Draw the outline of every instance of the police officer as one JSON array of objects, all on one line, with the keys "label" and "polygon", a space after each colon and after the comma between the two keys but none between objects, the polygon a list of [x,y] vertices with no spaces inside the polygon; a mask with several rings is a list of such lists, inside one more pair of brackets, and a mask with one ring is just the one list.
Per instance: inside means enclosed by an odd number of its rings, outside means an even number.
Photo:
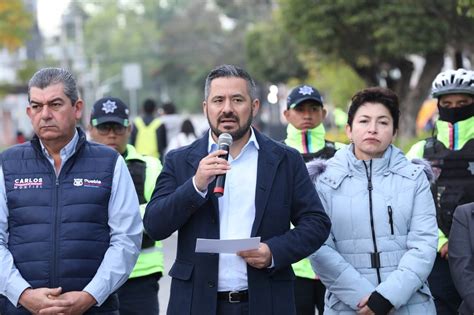
[{"label": "police officer", "polygon": [[[301,85],[294,88],[289,95],[287,99],[287,108],[284,112],[284,116],[288,122],[286,139],[284,140],[285,144],[298,150],[306,162],[316,158],[327,159],[331,158],[335,153],[343,144],[339,143],[335,143],[325,139],[325,129],[322,123],[326,116],[327,112],[323,105],[323,101],[322,97],[317,89],[308,85]],[[324,310],[324,301],[325,287],[314,272],[308,259],[306,258],[292,265],[294,271],[296,276],[295,287],[295,299],[297,315],[314,315],[316,306],[319,314],[322,315]]]},{"label": "police officer", "polygon": [[436,206],[439,231],[438,253],[433,270],[429,278],[430,287],[434,296],[438,314],[456,314],[461,301],[451,279],[448,262],[448,237],[451,227],[453,214],[456,206],[474,201],[474,149],[474,71],[462,69],[444,71],[436,77],[432,85],[432,94],[438,101],[439,118],[433,136],[414,145],[406,155],[410,158],[418,158],[422,157],[430,161],[435,175],[435,182],[432,188]]},{"label": "police officer", "polygon": [[[129,122],[129,109],[119,98],[107,97],[97,100],[92,110],[89,129],[92,140],[110,146],[119,152],[124,158],[132,177],[139,200],[141,211],[143,216],[146,204],[150,199],[158,176],[162,167],[160,161],[156,158],[139,154],[133,145],[127,144],[129,140],[131,129]],[[121,315],[142,314],[151,314],[155,315],[159,313],[158,293],[159,287],[158,281],[162,275],[163,269],[163,258],[161,242],[154,242],[144,232],[141,252],[137,262],[128,280],[118,291]]]}]

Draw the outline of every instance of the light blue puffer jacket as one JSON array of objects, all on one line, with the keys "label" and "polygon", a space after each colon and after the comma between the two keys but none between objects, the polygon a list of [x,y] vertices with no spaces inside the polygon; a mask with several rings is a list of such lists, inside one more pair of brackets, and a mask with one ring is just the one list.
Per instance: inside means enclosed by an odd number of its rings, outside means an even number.
[{"label": "light blue puffer jacket", "polygon": [[[410,163],[398,148],[390,145],[382,158],[372,160],[372,200],[373,226],[376,244],[380,259],[380,273],[381,283],[378,283],[377,273],[371,261],[374,256],[374,244],[371,221],[367,172],[362,160],[356,160],[351,145],[337,151],[335,157],[328,161],[326,170],[315,179],[316,188],[332,224],[331,233],[326,243],[310,257],[313,268],[320,277],[327,289],[325,304],[325,314],[355,314],[359,302],[375,290],[391,302],[395,309],[389,314],[436,314],[432,297],[426,281],[435,260],[437,241],[437,227],[434,204],[428,180],[423,171],[423,166]],[[308,164],[310,175],[314,175],[314,171],[317,166]],[[370,162],[366,162],[369,169]]]}]

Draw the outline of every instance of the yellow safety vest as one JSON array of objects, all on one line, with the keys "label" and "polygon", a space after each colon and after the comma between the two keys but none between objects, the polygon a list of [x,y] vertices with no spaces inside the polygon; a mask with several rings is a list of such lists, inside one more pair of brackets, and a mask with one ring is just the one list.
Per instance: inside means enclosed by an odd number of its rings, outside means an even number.
[{"label": "yellow safety vest", "polygon": [[138,153],[145,155],[154,157],[159,158],[156,131],[161,124],[161,121],[156,117],[149,125],[146,125],[141,117],[137,117],[134,122],[137,132],[135,144],[135,147]]}]

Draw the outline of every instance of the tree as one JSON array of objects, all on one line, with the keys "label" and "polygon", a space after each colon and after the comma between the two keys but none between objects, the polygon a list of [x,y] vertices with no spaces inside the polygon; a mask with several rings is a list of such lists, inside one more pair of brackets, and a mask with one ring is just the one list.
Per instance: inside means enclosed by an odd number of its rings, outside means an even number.
[{"label": "tree", "polygon": [[246,53],[248,69],[254,76],[258,80],[262,82],[283,83],[292,77],[303,78],[307,76],[307,71],[298,57],[299,52],[295,40],[283,27],[281,23],[278,23],[278,17],[275,17],[270,20],[256,24],[247,31],[246,38]]},{"label": "tree", "polygon": [[[137,0],[132,2],[105,0],[101,1],[89,0],[80,3],[89,16],[86,25],[85,38],[87,54],[90,60],[99,60],[101,80],[113,77],[120,73],[121,66],[127,62],[140,62],[144,73],[144,86],[140,95],[157,97],[165,101],[171,99],[177,104],[178,108],[190,111],[201,111],[204,80],[209,70],[220,64],[227,63],[245,65],[245,57],[244,34],[250,19],[245,13],[246,4],[237,5],[244,11],[236,17],[228,17],[222,12],[238,12],[228,7],[233,1],[223,3],[224,9],[210,2],[185,0],[173,1]],[[113,89],[119,96],[123,91]]]},{"label": "tree", "polygon": [[284,83],[291,87],[304,83],[311,84],[318,88],[324,95],[326,102],[345,109],[347,104],[355,88],[362,87],[361,80],[356,73],[341,60],[335,60],[316,54],[313,50],[301,49],[295,37],[286,30],[281,22],[281,11],[275,11],[271,20],[256,24],[246,33],[246,57],[249,70],[259,82],[269,82],[273,84]]},{"label": "tree", "polygon": [[[444,55],[449,47],[459,52],[471,48],[474,42],[472,31],[474,27],[474,19],[468,16],[469,7],[459,6],[456,0],[384,1],[358,0],[354,1],[334,0],[319,0],[310,5],[304,0],[280,0],[283,20],[288,31],[295,35],[304,48],[317,51],[327,56],[342,60],[352,68],[369,85],[385,84],[401,97],[402,124],[401,133],[406,136],[414,136],[416,114],[422,102],[428,95],[432,81],[443,65]],[[415,69],[412,59],[413,54],[423,57],[425,62],[416,86],[410,86],[410,81]]]},{"label": "tree", "polygon": [[158,57],[161,32],[159,25],[170,9],[160,7],[155,0],[138,0],[133,2],[109,0],[99,1],[90,0],[79,3],[88,16],[85,25],[84,38],[86,54],[90,63],[96,63],[99,68],[99,83],[111,81],[111,93],[116,96],[128,100],[128,94],[122,88],[120,81],[123,65],[129,63],[137,63],[141,65],[143,87],[139,92],[140,100],[149,97],[159,97],[160,91],[156,81],[155,75],[160,65],[160,61]]},{"label": "tree", "polygon": [[222,13],[228,17],[234,20],[242,26],[251,25],[257,21],[268,20],[271,16],[272,10],[274,6],[274,0],[254,0],[250,2],[239,0],[214,0],[217,5],[222,9]]},{"label": "tree", "polygon": [[236,0],[222,1],[218,0],[214,2],[191,1],[162,25],[162,37],[160,43],[159,57],[162,63],[159,70],[159,74],[165,81],[171,96],[180,104],[186,104],[188,109],[201,111],[204,81],[207,74],[211,69],[221,64],[235,64],[247,68],[248,62],[244,53],[246,49],[245,32],[257,20],[265,19],[271,12],[270,0],[257,0],[250,5],[245,1]]},{"label": "tree", "polygon": [[[299,80],[298,84],[307,83],[311,84],[317,88],[323,94],[324,98],[325,104],[331,104],[344,110],[345,112],[347,110],[347,106],[355,90],[362,89],[365,85],[364,81],[355,73],[355,71],[341,60],[335,60],[314,54],[315,53],[310,53],[303,54],[301,58],[308,69],[308,75],[303,81]],[[296,85],[295,82],[292,86]]]},{"label": "tree", "polygon": [[162,27],[163,35],[160,42],[159,58],[161,62],[159,69],[159,75],[173,100],[192,111],[200,111],[201,107],[205,77],[210,70],[219,64],[230,63],[242,64],[244,60],[243,49],[243,32],[235,28],[224,29],[221,20],[221,13],[218,7],[203,7],[201,2],[193,1],[168,20]]},{"label": "tree", "polygon": [[32,16],[26,11],[22,1],[18,1],[0,0],[0,48],[6,48],[12,51],[20,47],[28,37],[32,24]]}]

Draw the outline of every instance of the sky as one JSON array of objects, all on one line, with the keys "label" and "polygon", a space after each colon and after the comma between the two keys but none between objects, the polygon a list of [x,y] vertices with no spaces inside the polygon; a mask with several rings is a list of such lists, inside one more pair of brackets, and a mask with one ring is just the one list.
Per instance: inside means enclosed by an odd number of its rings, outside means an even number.
[{"label": "sky", "polygon": [[59,34],[59,30],[61,18],[62,14],[67,6],[71,0],[37,0],[38,21],[40,29],[42,33],[45,37],[51,37]]}]

